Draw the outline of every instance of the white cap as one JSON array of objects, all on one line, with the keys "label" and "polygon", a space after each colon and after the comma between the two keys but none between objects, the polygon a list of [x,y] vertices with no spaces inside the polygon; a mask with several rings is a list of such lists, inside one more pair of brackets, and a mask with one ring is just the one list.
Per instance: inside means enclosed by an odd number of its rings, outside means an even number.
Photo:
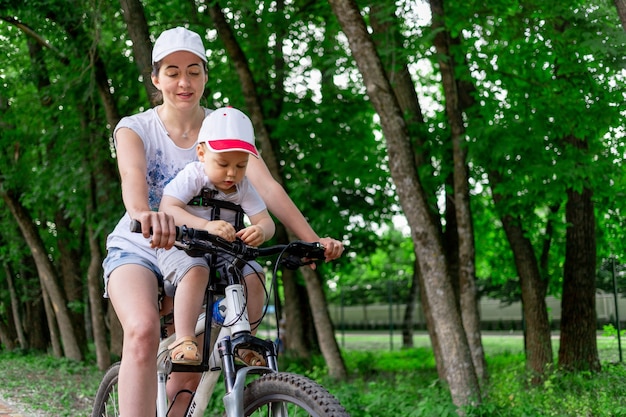
[{"label": "white cap", "polygon": [[217,153],[232,151],[239,151],[246,152],[258,158],[259,154],[255,145],[254,132],[251,120],[241,111],[229,106],[214,111],[208,116],[204,120],[198,136],[198,143],[206,142],[210,150]]},{"label": "white cap", "polygon": [[155,42],[152,53],[152,63],[158,62],[168,55],[175,52],[182,51],[188,51],[198,56],[205,62],[207,62],[206,53],[201,37],[196,33],[182,27],[175,28],[166,30],[162,32]]}]

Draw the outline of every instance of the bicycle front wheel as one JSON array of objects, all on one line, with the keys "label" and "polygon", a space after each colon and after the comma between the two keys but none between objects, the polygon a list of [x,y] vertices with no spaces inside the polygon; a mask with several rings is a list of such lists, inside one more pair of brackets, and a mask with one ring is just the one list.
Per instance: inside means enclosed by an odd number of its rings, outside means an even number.
[{"label": "bicycle front wheel", "polygon": [[119,361],[108,368],[98,388],[94,402],[94,405],[91,417],[119,417],[118,394],[117,385],[120,365]]},{"label": "bicycle front wheel", "polygon": [[249,384],[244,391],[244,415],[258,417],[262,416],[281,417],[349,417],[348,413],[335,397],[322,386],[303,376],[284,372],[267,374]]}]

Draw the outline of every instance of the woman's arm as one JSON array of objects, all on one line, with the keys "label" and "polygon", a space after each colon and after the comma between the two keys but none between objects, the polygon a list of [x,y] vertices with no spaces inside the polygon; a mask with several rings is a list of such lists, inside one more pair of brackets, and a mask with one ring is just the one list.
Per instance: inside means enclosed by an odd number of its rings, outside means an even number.
[{"label": "woman's arm", "polygon": [[248,172],[247,177],[265,202],[270,212],[274,215],[301,240],[312,242],[319,241],[326,249],[326,262],[338,258],[343,253],[343,244],[339,241],[330,237],[320,238],[310,225],[304,216],[296,206],[281,185],[274,179],[266,165],[261,158],[250,158],[248,165]]},{"label": "woman's arm", "polygon": [[173,218],[162,212],[155,212],[150,209],[148,201],[148,185],[146,181],[147,166],[144,147],[142,140],[135,132],[127,128],[120,128],[116,133],[116,145],[118,169],[120,173],[121,180],[122,196],[125,207],[131,218],[141,222],[144,237],[149,238],[152,231],[152,237],[151,241],[152,247],[160,247],[168,249],[173,246],[175,239],[175,230]]}]

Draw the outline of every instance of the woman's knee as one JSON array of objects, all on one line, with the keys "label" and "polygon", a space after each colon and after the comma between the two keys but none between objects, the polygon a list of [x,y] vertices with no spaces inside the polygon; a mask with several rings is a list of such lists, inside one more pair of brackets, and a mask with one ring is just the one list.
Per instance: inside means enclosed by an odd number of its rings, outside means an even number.
[{"label": "woman's knee", "polygon": [[137,360],[145,359],[146,360],[154,361],[157,353],[160,336],[160,331],[157,318],[156,324],[145,321],[134,321],[128,322],[124,328],[123,350],[125,355],[132,355]]}]

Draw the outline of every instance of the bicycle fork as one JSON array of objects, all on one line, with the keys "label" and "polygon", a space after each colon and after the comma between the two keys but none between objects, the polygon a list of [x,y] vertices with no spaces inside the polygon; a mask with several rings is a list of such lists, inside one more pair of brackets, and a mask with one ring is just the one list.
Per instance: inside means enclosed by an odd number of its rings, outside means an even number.
[{"label": "bicycle fork", "polygon": [[[257,344],[264,344],[269,353],[266,355],[268,362],[268,367],[250,366],[243,367],[237,371],[234,365],[234,345],[230,337],[226,337],[218,343],[218,348],[222,362],[226,392],[223,399],[226,415],[228,417],[242,417],[244,414],[244,389],[246,385],[248,374],[265,374],[273,372],[277,372],[277,364],[274,347],[268,342],[257,339],[250,335],[242,335],[235,339],[242,339],[254,338]],[[275,406],[271,415],[274,417],[287,417],[286,409],[281,403]],[[247,342],[241,341],[235,342],[244,344]]]},{"label": "bicycle fork", "polygon": [[[223,399],[227,417],[243,417],[244,389],[249,373],[260,374],[278,371],[276,356],[276,351],[273,343],[261,340],[252,336],[249,319],[247,315],[243,286],[239,284],[231,284],[226,288],[225,293],[228,308],[224,322],[231,328],[232,338],[228,336],[220,339],[217,348],[221,360],[226,392]],[[235,352],[241,347],[246,348],[261,348],[267,360],[267,367],[251,366],[245,366],[237,371],[235,367]]]}]

